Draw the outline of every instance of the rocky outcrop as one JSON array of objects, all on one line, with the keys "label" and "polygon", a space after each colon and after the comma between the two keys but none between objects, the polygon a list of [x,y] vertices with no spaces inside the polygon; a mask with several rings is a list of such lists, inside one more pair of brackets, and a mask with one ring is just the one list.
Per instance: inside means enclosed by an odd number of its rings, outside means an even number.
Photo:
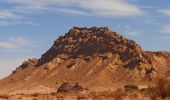
[{"label": "rocky outcrop", "polygon": [[39,59],[37,67],[45,63],[50,61],[56,57],[64,54],[66,59],[73,58],[77,58],[81,56],[83,58],[87,60],[92,58],[92,56],[94,56],[105,53],[110,52],[114,55],[114,54],[118,54],[123,62],[129,61],[129,63],[123,66],[126,67],[130,64],[135,66],[140,64],[140,62],[148,63],[152,63],[151,62],[145,53],[138,44],[137,44],[132,40],[127,39],[120,35],[115,32],[113,32],[106,27],[102,27],[98,28],[99,27],[85,28],[73,27],[65,36],[61,36],[56,40],[51,48],[44,54],[43,53],[42,57]]},{"label": "rocky outcrop", "polygon": [[39,59],[33,58],[32,59],[28,59],[28,60],[23,62],[21,66],[18,67],[24,69],[30,66],[32,66],[36,64],[38,60]]},{"label": "rocky outcrop", "polygon": [[64,83],[58,88],[57,92],[69,93],[68,92],[70,93],[71,92],[77,93],[80,92],[84,90],[88,90],[84,88],[77,83],[74,85],[72,85],[68,83]]}]

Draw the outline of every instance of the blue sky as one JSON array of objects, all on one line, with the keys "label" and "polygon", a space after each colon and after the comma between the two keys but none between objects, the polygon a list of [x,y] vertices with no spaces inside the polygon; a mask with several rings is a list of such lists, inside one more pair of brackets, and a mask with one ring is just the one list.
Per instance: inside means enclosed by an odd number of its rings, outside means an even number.
[{"label": "blue sky", "polygon": [[41,54],[48,50],[48,49],[53,43],[53,42],[58,36],[63,35],[73,26],[87,27],[96,26],[108,26],[112,30],[130,39],[134,40],[142,46],[144,50],[165,51],[170,51],[170,0],[35,0],[0,0],[0,78],[9,75],[16,67],[22,63],[22,61],[32,57],[40,58]]}]

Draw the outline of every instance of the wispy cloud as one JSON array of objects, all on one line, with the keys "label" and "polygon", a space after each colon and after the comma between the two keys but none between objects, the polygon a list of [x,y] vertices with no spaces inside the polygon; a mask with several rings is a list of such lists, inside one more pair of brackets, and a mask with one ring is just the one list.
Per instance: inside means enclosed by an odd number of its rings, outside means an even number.
[{"label": "wispy cloud", "polygon": [[25,47],[26,47],[30,46],[28,47],[33,46],[33,43],[29,40],[22,37],[10,37],[8,40],[4,41],[0,41],[0,49],[11,49],[9,50],[14,49],[21,49]]},{"label": "wispy cloud", "polygon": [[136,36],[140,34],[140,32],[136,31],[130,31],[125,33],[131,36]]},{"label": "wispy cloud", "polygon": [[24,17],[21,13],[20,15],[18,12],[17,13],[15,9],[0,9],[0,26],[7,26],[21,24],[32,25],[36,25],[36,24],[30,21],[29,21],[24,18],[25,16]]},{"label": "wispy cloud", "polygon": [[57,9],[53,9],[53,11],[63,13],[71,14],[76,15],[89,16],[90,16],[90,14],[86,12],[78,10],[73,9],[63,8],[62,9],[56,8]]},{"label": "wispy cloud", "polygon": [[[134,16],[138,16],[143,15],[144,11],[138,7],[138,6],[131,3],[127,2],[127,0],[97,0],[97,3],[96,0],[37,0],[39,1],[31,0],[0,0],[0,3],[8,3],[13,5],[9,8],[4,8],[0,9],[0,26],[6,26],[20,24],[27,24],[29,23],[28,22],[32,23],[32,22],[28,20],[24,20],[30,15],[35,14],[41,14],[49,12],[52,13],[69,14],[74,15],[87,16],[91,16],[110,17],[121,17]],[[33,25],[31,24],[29,24],[29,25]],[[15,24],[14,22],[15,20]]]},{"label": "wispy cloud", "polygon": [[0,19],[21,19],[21,16],[19,16],[16,14],[8,10],[0,10]]},{"label": "wispy cloud", "polygon": [[22,20],[0,20],[0,26],[6,26],[17,25],[21,24],[34,26],[40,25],[38,24],[30,21]]},{"label": "wispy cloud", "polygon": [[[4,1],[2,2],[6,2],[10,3],[19,4],[19,6],[17,6],[15,10],[22,13],[24,8],[24,12],[36,11],[39,10],[39,11],[46,10],[51,7],[54,8],[55,11],[55,7],[60,7],[61,11],[66,12],[64,13],[69,13],[83,15],[87,15],[87,13],[90,13],[90,15],[101,16],[137,16],[142,14],[143,12],[139,7],[133,4],[128,3],[126,0],[98,0],[96,3],[96,0],[41,0],[37,1],[33,0],[12,0],[8,1]],[[78,10],[73,10],[74,7],[78,7]],[[53,9],[49,9],[51,10]],[[20,9],[21,8],[23,9]]]},{"label": "wispy cloud", "polygon": [[162,13],[165,15],[170,16],[170,8],[166,9],[160,10],[158,11]]},{"label": "wispy cloud", "polygon": [[168,26],[164,26],[161,30],[161,32],[170,34],[170,25],[166,25]]},{"label": "wispy cloud", "polygon": [[142,14],[143,13],[141,9],[136,6],[132,4],[127,3],[125,0],[98,0],[96,3],[96,0],[86,0],[88,1],[84,1],[80,2],[81,7],[87,9],[91,10],[92,12],[93,13],[97,15],[104,16],[108,16],[106,17],[111,16],[137,16]]}]

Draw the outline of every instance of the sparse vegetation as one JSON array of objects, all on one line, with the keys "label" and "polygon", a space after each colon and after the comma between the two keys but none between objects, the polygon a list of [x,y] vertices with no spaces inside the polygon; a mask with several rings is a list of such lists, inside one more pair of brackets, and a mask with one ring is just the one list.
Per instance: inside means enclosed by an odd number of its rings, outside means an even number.
[{"label": "sparse vegetation", "polygon": [[120,89],[117,89],[114,93],[114,99],[117,100],[123,100],[123,97],[127,96],[126,92],[122,89],[118,88]]},{"label": "sparse vegetation", "polygon": [[142,88],[138,91],[143,92],[148,92],[148,88]]},{"label": "sparse vegetation", "polygon": [[127,84],[129,85],[125,85],[124,88],[126,91],[133,90],[138,90],[138,86],[133,84]]},{"label": "sparse vegetation", "polygon": [[110,99],[119,100],[123,100],[123,98],[127,96],[127,94],[123,89],[119,88],[117,90],[113,91],[109,91],[95,92],[97,91],[90,92],[88,97],[90,97],[95,100],[99,100],[98,99],[100,100],[103,99]]},{"label": "sparse vegetation", "polygon": [[0,94],[0,99],[8,99],[9,97],[9,95],[5,94]]},{"label": "sparse vegetation", "polygon": [[87,99],[87,97],[83,95],[78,95],[77,98],[77,100]]},{"label": "sparse vegetation", "polygon": [[37,97],[41,94],[37,93],[33,93],[32,95],[33,97]]},{"label": "sparse vegetation", "polygon": [[149,86],[149,93],[151,97],[151,98],[155,98],[159,97],[164,99],[165,98],[170,97],[170,81],[166,80],[168,79],[162,78],[158,78],[156,81],[156,82],[155,86]]}]

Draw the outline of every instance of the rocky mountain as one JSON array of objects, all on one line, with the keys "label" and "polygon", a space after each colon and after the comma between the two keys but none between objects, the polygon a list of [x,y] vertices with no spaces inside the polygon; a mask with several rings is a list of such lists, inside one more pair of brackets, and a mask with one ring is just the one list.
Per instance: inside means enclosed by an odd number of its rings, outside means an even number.
[{"label": "rocky mountain", "polygon": [[105,90],[112,89],[123,86],[130,83],[140,84],[144,85],[144,84],[152,82],[153,78],[159,73],[161,75],[166,75],[166,77],[170,77],[170,68],[167,66],[170,66],[170,52],[155,52],[145,51],[134,41],[126,38],[110,30],[106,27],[96,27],[86,28],[73,27],[69,32],[55,40],[53,46],[45,53],[38,59],[33,58],[26,61],[20,66],[10,75],[0,81],[1,90],[13,93],[17,91],[30,90],[37,90],[46,91],[48,86],[48,91],[53,91],[63,85],[61,84],[67,83],[71,84],[70,87],[77,83],[81,86],[87,89],[92,90]]},{"label": "rocky mountain", "polygon": [[111,31],[107,28],[106,27],[102,28],[93,27],[88,29],[89,28],[82,28],[74,27],[64,36],[59,37],[54,43],[54,45],[44,54],[43,54],[38,63],[38,66],[49,61],[50,61],[56,57],[63,54],[69,58],[76,58],[81,57],[83,58],[88,57],[90,58],[94,56],[99,56],[100,54],[109,53],[109,52],[114,55],[118,55],[119,56],[121,61],[126,62],[124,61],[128,61],[130,62],[127,64],[123,65],[124,67],[129,65],[128,64],[130,63],[135,65],[139,64],[139,62],[151,63],[148,58],[146,54],[143,51],[141,47],[132,40],[129,40],[120,35],[116,34],[116,32],[113,32]]}]

